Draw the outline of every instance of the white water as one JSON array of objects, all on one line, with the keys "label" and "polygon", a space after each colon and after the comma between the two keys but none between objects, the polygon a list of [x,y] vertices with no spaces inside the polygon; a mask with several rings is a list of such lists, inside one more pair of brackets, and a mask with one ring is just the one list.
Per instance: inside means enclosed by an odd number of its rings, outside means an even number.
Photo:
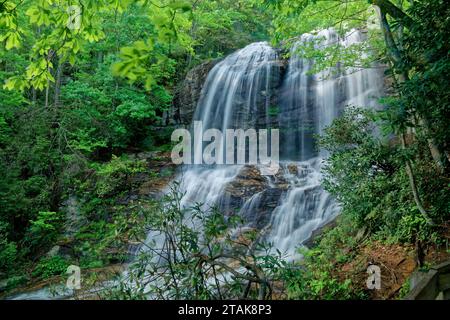
[{"label": "white water", "polygon": [[226,185],[234,180],[243,166],[233,165],[235,166],[224,166],[212,169],[210,168],[196,168],[188,170],[181,176],[181,182],[180,189],[185,193],[181,201],[181,206],[191,206],[197,203],[201,203],[207,206],[211,206],[217,203],[220,199],[220,197]]},{"label": "white water", "polygon": [[321,162],[321,158],[315,158],[308,161],[300,162],[290,165],[296,167],[299,172],[293,173],[285,167],[283,167],[283,176],[289,183],[289,191],[281,198],[280,205],[272,212],[272,228],[268,238],[269,242],[273,243],[277,249],[288,254],[288,258],[292,259],[299,256],[296,250],[301,244],[311,236],[312,232],[334,218],[339,212],[339,207],[329,194],[322,189],[320,169]]},{"label": "white water", "polygon": [[[364,37],[360,31],[353,30],[344,37],[340,38],[333,29],[326,29],[315,35],[303,35],[291,51],[292,55],[286,72],[282,80],[278,53],[266,43],[258,43],[252,44],[226,58],[213,69],[208,76],[193,120],[202,120],[205,129],[214,128],[221,130],[241,128],[264,128],[274,123],[268,115],[268,109],[275,100],[279,107],[279,113],[276,119],[276,124],[282,132],[281,153],[283,157],[282,170],[276,177],[269,179],[263,191],[244,196],[238,215],[249,218],[248,225],[254,226],[257,212],[265,209],[264,194],[275,189],[281,190],[277,206],[269,214],[266,240],[273,243],[274,247],[294,258],[298,257],[296,249],[311,236],[312,232],[334,218],[339,212],[339,206],[321,186],[321,176],[320,169],[324,153],[316,154],[313,135],[321,133],[349,105],[368,107],[377,107],[377,99],[382,91],[382,78],[378,69],[351,68],[340,72],[323,71],[315,75],[308,74],[313,62],[296,56],[299,47],[306,41],[323,37],[322,46],[339,43],[344,48],[363,41]],[[182,190],[187,193],[182,202],[186,205],[197,202],[203,203],[207,206],[217,205],[225,209],[231,205],[225,191],[227,186],[234,181],[244,167],[231,165],[188,169],[182,176]],[[277,88],[280,88],[279,96],[275,97]]]},{"label": "white water", "polygon": [[[294,55],[300,45],[316,37],[325,37],[324,45],[338,42],[345,47],[364,40],[360,31],[353,31],[340,39],[332,29],[326,29],[315,36],[307,34],[302,36],[292,50],[292,55],[286,73],[282,75],[278,53],[265,42],[251,44],[231,55],[215,66],[208,76],[193,120],[203,120],[204,129],[215,128],[220,130],[242,128],[264,128],[274,124],[282,130],[281,140],[282,168],[277,176],[268,178],[263,191],[253,193],[243,198],[238,214],[256,219],[256,213],[267,208],[267,195],[278,189],[277,205],[268,213],[267,224],[263,229],[268,230],[265,240],[273,243],[274,247],[287,254],[290,259],[299,258],[297,248],[311,236],[312,232],[334,218],[339,212],[339,206],[321,186],[321,170],[322,158],[314,150],[314,134],[320,133],[349,105],[377,108],[376,102],[382,91],[382,77],[378,69],[362,69],[354,68],[330,77],[328,70],[316,75],[308,75],[312,62]],[[227,166],[186,168],[179,178],[184,195],[182,205],[187,206],[197,203],[204,203],[205,208],[219,204],[223,207],[229,206],[225,188],[238,177],[244,166],[233,165]],[[38,291],[15,296],[19,299],[54,299],[46,288]],[[269,115],[269,109],[276,102],[280,113],[274,118]],[[158,235],[149,233],[147,242],[154,240],[158,243]],[[67,297],[62,292],[58,298]],[[256,221],[247,221],[251,226]]]},{"label": "white water", "polygon": [[270,96],[273,90],[272,78],[278,70],[277,66],[278,58],[276,51],[265,42],[260,42],[251,44],[229,56],[215,66],[208,75],[203,92],[197,107],[194,118],[196,120],[201,120],[205,129],[224,129],[254,127],[257,116],[261,114],[266,115],[270,102]]}]

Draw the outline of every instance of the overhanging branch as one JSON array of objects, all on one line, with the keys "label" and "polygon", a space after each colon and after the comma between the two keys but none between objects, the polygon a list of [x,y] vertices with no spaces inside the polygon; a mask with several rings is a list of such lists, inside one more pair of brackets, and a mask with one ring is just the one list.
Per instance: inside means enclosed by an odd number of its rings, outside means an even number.
[{"label": "overhanging branch", "polygon": [[406,28],[410,29],[414,23],[413,19],[408,16],[405,12],[396,6],[391,2],[387,0],[369,0],[369,3],[375,5],[379,7],[381,11],[395,19],[401,20],[403,24]]}]

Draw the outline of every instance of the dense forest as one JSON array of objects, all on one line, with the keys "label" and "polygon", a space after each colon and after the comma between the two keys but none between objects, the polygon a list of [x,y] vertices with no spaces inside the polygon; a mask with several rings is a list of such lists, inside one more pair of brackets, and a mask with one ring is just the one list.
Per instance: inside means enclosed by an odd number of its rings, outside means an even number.
[{"label": "dense forest", "polygon": [[[449,258],[450,220],[450,40],[450,6],[443,0],[94,0],[1,0],[0,13],[0,298],[66,284],[68,266],[81,267],[82,285],[71,294],[88,300],[93,294],[105,299],[400,299],[409,293],[409,278],[415,269],[424,271]],[[306,247],[293,242],[302,259],[287,260],[264,236],[264,228],[254,228],[237,236],[232,231],[246,224],[244,216],[225,214],[220,206],[206,207],[197,202],[186,208],[180,173],[184,169],[171,163],[172,131],[190,126],[197,100],[193,87],[202,86],[209,71],[224,58],[251,43],[267,41],[276,51],[280,66],[293,55],[315,62],[306,75],[356,68],[381,68],[384,90],[377,109],[361,105],[345,108],[335,120],[315,137],[317,149],[326,150],[326,161],[321,170],[321,185],[339,204],[339,215],[314,232]],[[302,34],[315,34],[332,27],[344,39],[350,30],[362,30],[366,40],[345,47],[336,41],[321,47],[320,39],[298,42]],[[366,284],[368,265],[378,265],[381,269],[383,288],[371,291]],[[233,194],[245,195],[248,185],[259,179],[253,172],[250,180],[234,184]],[[276,119],[278,108],[271,105],[268,115]],[[149,240],[151,233],[159,235]]]}]

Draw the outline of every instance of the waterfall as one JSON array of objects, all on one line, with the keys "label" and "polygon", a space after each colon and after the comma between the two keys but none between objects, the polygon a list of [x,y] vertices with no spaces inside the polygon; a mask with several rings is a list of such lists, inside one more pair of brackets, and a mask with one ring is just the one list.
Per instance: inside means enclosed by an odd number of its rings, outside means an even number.
[{"label": "waterfall", "polygon": [[[227,129],[265,128],[268,121],[270,105],[275,96],[275,91],[279,83],[280,67],[277,52],[265,41],[251,44],[229,56],[215,66],[208,75],[194,116],[194,121],[202,121],[203,129],[220,129],[223,133]],[[183,206],[199,202],[209,206],[222,202],[226,207],[227,203],[223,198],[224,188],[235,179],[243,166],[235,165],[226,166],[204,167],[199,166],[190,168],[181,176],[181,188],[186,194],[182,200]],[[193,149],[202,152],[204,143],[196,143]],[[224,147],[224,141],[221,141],[221,146]]]},{"label": "waterfall", "polygon": [[[309,73],[314,61],[297,56],[298,49],[307,42],[323,39],[319,45],[324,47],[337,44],[343,47],[349,47],[364,40],[364,33],[354,29],[341,38],[334,29],[325,29],[316,35],[304,34],[292,48],[289,63],[285,69],[279,53],[265,42],[254,43],[228,56],[211,70],[205,83],[193,120],[202,121],[205,129],[215,128],[220,130],[276,127],[280,128],[281,169],[276,176],[262,176],[260,166],[239,165],[186,167],[180,178],[182,191],[186,192],[181,203],[187,206],[194,203],[203,203],[207,206],[218,206],[225,215],[239,214],[246,221],[247,227],[266,231],[265,239],[273,244],[274,248],[286,253],[291,259],[297,257],[296,248],[311,236],[312,232],[337,216],[340,207],[322,187],[320,170],[325,154],[316,150],[314,135],[319,134],[349,105],[375,108],[382,89],[382,76],[377,68],[364,69],[355,67],[340,71],[338,66],[313,75]],[[197,151],[205,146],[201,143],[194,146]]]},{"label": "waterfall", "polygon": [[[383,87],[382,74],[378,68],[350,68],[342,71],[337,67],[312,75],[310,73],[314,61],[297,56],[298,49],[306,42],[323,38],[322,47],[338,43],[345,48],[365,40],[363,33],[354,29],[341,38],[334,29],[325,29],[316,35],[306,34],[300,37],[291,50],[291,56],[286,70],[278,52],[265,42],[254,43],[228,56],[211,70],[206,81],[193,120],[201,120],[205,129],[265,128],[269,127],[280,128],[281,169],[276,176],[263,176],[259,166],[249,166],[241,165],[184,167],[178,178],[183,196],[180,204],[188,206],[203,202],[205,209],[216,204],[226,215],[239,214],[246,222],[246,228],[264,230],[266,240],[272,243],[275,249],[285,253],[289,259],[299,258],[297,248],[310,237],[312,233],[338,215],[340,207],[321,185],[321,166],[325,155],[316,151],[314,135],[319,134],[349,105],[377,108],[377,98],[381,96]],[[39,299],[53,298],[47,287],[37,291],[12,297],[16,299],[34,298]],[[147,236],[147,243],[156,242],[161,246],[162,235],[150,232]],[[58,298],[73,295],[62,288]],[[199,149],[203,148],[203,144],[193,146]],[[135,285],[132,278],[129,285]],[[104,285],[113,287],[114,283]],[[126,279],[127,271],[123,275]]]},{"label": "waterfall", "polygon": [[373,68],[366,69],[354,67],[341,70],[336,67],[324,70],[314,75],[308,75],[314,61],[306,59],[297,56],[299,46],[309,41],[318,40],[316,46],[326,47],[337,44],[342,47],[349,47],[364,41],[364,34],[358,30],[352,30],[340,38],[334,29],[326,29],[321,31],[316,35],[307,34],[303,35],[291,50],[291,57],[284,83],[282,89],[283,94],[280,100],[282,111],[280,126],[287,132],[284,136],[286,156],[289,159],[299,159],[304,161],[295,163],[297,175],[285,170],[284,175],[290,186],[287,192],[281,197],[279,206],[273,211],[271,221],[271,232],[268,238],[280,251],[290,253],[291,257],[296,257],[295,249],[311,236],[312,232],[335,217],[339,211],[339,206],[321,186],[321,178],[320,169],[324,152],[317,153],[314,149],[314,141],[311,137],[315,134],[323,134],[324,129],[348,106],[354,106],[374,108],[378,107],[377,101],[381,95],[383,88],[382,77],[379,69]]},{"label": "waterfall", "polygon": [[311,236],[313,231],[333,219],[339,213],[339,207],[329,194],[323,190],[320,183],[321,176],[320,172],[321,158],[314,158],[307,161],[299,162],[290,165],[290,170],[284,166],[283,175],[289,184],[289,188],[286,194],[281,198],[280,205],[273,210],[271,223],[272,228],[268,238],[269,242],[273,243],[276,249],[288,254],[290,259],[298,257],[295,249]]},{"label": "waterfall", "polygon": [[194,116],[194,120],[201,120],[205,129],[213,128],[222,130],[226,129],[254,127],[260,122],[265,125],[271,98],[278,80],[278,53],[266,42],[257,42],[250,45],[229,56],[215,66],[208,76]]}]

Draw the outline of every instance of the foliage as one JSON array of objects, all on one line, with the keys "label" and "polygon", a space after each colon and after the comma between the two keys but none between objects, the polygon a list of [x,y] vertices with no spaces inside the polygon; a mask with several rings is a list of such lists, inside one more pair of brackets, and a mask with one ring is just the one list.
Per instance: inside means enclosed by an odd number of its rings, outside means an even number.
[{"label": "foliage", "polygon": [[[104,28],[108,19],[114,18],[114,12],[124,15],[127,9],[137,6],[146,13],[148,19],[159,29],[152,36],[161,41],[170,41],[175,40],[182,46],[189,49],[189,41],[184,31],[189,28],[188,12],[191,10],[189,2],[175,0],[150,2],[130,1],[110,2],[80,1],[78,8],[79,12],[70,10],[72,5],[71,1],[62,1],[56,5],[51,1],[41,0],[43,1],[6,1],[3,5],[0,22],[5,32],[1,40],[6,42],[5,49],[20,48],[25,40],[33,39],[30,57],[31,61],[24,75],[18,75],[10,78],[5,84],[5,88],[12,89],[25,89],[31,87],[41,90],[56,80],[50,70],[55,66],[52,60],[55,56],[60,59],[59,63],[67,61],[74,65],[78,54],[89,43],[97,42],[107,37]],[[149,53],[154,52],[150,40],[139,47]],[[149,63],[149,68],[157,64],[151,60],[151,56],[146,55],[138,59]],[[130,65],[126,73],[129,79],[136,80]],[[78,19],[72,14],[79,14],[78,25],[72,26],[69,19]],[[151,85],[151,72],[146,74],[146,83]],[[28,33],[33,28],[39,28],[40,32],[33,35]],[[139,74],[143,76],[144,66],[138,66]],[[19,21],[27,24],[19,27]],[[130,59],[134,55],[129,55]]]},{"label": "foliage", "polygon": [[113,156],[112,160],[106,164],[100,165],[95,165],[97,174],[99,178],[95,187],[97,196],[101,198],[106,198],[124,190],[124,188],[129,191],[131,188],[131,183],[129,180],[132,176],[134,174],[145,171],[145,164],[143,161],[129,160],[126,158],[120,158]]},{"label": "foliage", "polygon": [[119,157],[113,156],[113,159],[109,162],[101,164],[92,164],[92,169],[95,173],[89,180],[83,182],[77,179],[73,179],[76,186],[74,192],[82,201],[78,205],[82,221],[74,236],[74,255],[79,261],[81,267],[86,268],[102,267],[112,262],[123,261],[127,256],[125,252],[126,246],[116,245],[115,240],[117,224],[116,219],[127,219],[129,211],[138,210],[135,206],[124,206],[117,203],[119,199],[125,198],[133,189],[132,176],[145,171],[144,162],[126,157]]},{"label": "foliage", "polygon": [[27,233],[26,237],[32,246],[50,244],[55,241],[59,233],[63,220],[60,213],[52,212],[39,212],[36,220],[30,221],[30,227]]},{"label": "foliage", "polygon": [[339,226],[333,229],[325,231],[316,242],[314,247],[310,250],[300,250],[304,254],[303,261],[297,264],[298,267],[285,270],[284,278],[288,299],[295,299],[310,300],[321,299],[331,300],[352,299],[365,299],[366,297],[362,289],[355,286],[350,279],[344,279],[338,274],[339,266],[353,259],[352,253],[357,244],[354,238],[355,227],[350,219],[344,216],[339,219]]},{"label": "foliage", "polygon": [[[416,206],[410,188],[409,181],[405,173],[404,164],[405,151],[388,139],[376,133],[376,128],[374,120],[378,118],[375,114],[359,109],[349,109],[327,129],[325,135],[320,140],[321,146],[331,152],[324,170],[324,187],[335,196],[343,206],[343,214],[349,216],[353,219],[356,228],[367,227],[373,233],[381,232],[388,237],[393,237],[402,241],[411,241],[418,239],[425,241],[435,241],[434,229],[427,225]],[[447,213],[441,206],[448,202],[448,196],[444,194],[434,194],[426,193],[426,201],[429,211],[434,213],[435,217],[442,221],[448,218]],[[428,171],[426,175],[434,174],[434,187],[438,187],[443,181],[434,173]],[[428,169],[417,162],[416,170],[420,173]],[[432,187],[429,180],[426,187]]]},{"label": "foliage", "polygon": [[[121,178],[133,173],[125,168],[120,172],[107,172],[91,161],[109,161],[115,153],[119,155],[134,148],[157,148],[159,141],[152,126],[161,122],[162,116],[171,106],[175,72],[186,72],[175,68],[177,64],[184,64],[186,54],[192,54],[188,32],[191,18],[190,3],[185,1],[154,1],[145,3],[141,1],[78,1],[82,8],[80,29],[70,29],[68,23],[70,1],[8,1],[1,3],[0,22],[0,81],[5,84],[0,89],[0,167],[2,174],[0,181],[0,222],[2,226],[1,239],[2,269],[14,270],[13,266],[23,266],[26,261],[40,256],[60,234],[62,221],[51,221],[51,212],[58,212],[65,198],[78,186],[71,184],[76,180],[86,178],[86,171],[99,169],[104,176],[99,182],[99,193],[105,196],[112,183],[111,192],[123,192],[123,182]],[[152,77],[152,88],[145,88],[145,80],[137,78],[133,86],[119,77],[114,76],[112,70],[121,60],[120,48],[132,46],[138,41],[145,41],[150,55],[142,63]],[[99,218],[105,205],[89,198],[85,201],[92,206],[91,212],[99,211]],[[113,159],[114,165],[120,162]],[[16,260],[10,260],[16,254]]]},{"label": "foliage", "polygon": [[277,40],[288,39],[315,30],[319,30],[331,27],[338,26],[343,29],[348,30],[361,25],[361,21],[368,21],[370,17],[374,15],[374,11],[370,9],[368,1],[361,0],[355,1],[347,1],[335,0],[329,1],[281,0],[263,0],[262,3],[268,6],[277,13],[273,22],[274,26],[273,33]]},{"label": "foliage", "polygon": [[6,290],[11,290],[25,284],[29,281],[29,278],[26,276],[23,275],[19,276],[13,276],[9,278],[8,277],[6,288],[8,289]]},{"label": "foliage", "polygon": [[[347,279],[342,279],[333,273],[333,266],[352,258],[341,248],[354,246],[354,230],[365,227],[371,236],[391,241],[436,243],[440,241],[441,225],[450,219],[448,174],[449,64],[449,8],[445,1],[384,1],[396,6],[403,16],[387,12],[387,28],[379,29],[372,1],[316,0],[229,0],[77,1],[81,8],[80,25],[72,29],[70,18],[72,1],[26,0],[5,0],[0,5],[0,136],[0,271],[10,277],[11,288],[28,280],[22,276],[32,261],[39,261],[31,275],[44,279],[63,273],[68,263],[65,258],[44,256],[54,243],[63,240],[71,245],[73,258],[84,268],[98,267],[125,259],[124,243],[132,239],[142,241],[149,228],[159,232],[166,249],[155,253],[156,243],[146,242],[147,248],[133,268],[129,279],[113,292],[113,297],[142,299],[149,293],[157,297],[198,298],[268,298],[275,279],[286,283],[289,298],[302,299],[365,298]],[[346,47],[332,45],[324,48],[320,40],[299,46],[297,54],[315,60],[313,72],[333,67],[370,66],[374,61],[387,66],[386,75],[391,78],[393,95],[381,101],[386,107],[382,114],[350,109],[327,130],[320,144],[331,153],[325,168],[325,186],[342,204],[344,223],[324,237],[317,248],[307,252],[301,266],[285,263],[263,243],[254,246],[257,235],[248,232],[237,240],[229,231],[240,222],[224,217],[215,209],[205,209],[198,205],[185,210],[180,207],[179,194],[166,198],[163,204],[135,203],[127,200],[134,187],[135,177],[147,173],[147,165],[125,155],[132,152],[170,149],[170,118],[173,96],[189,68],[205,60],[219,58],[251,42],[267,40],[269,34],[275,42],[291,47],[303,32],[314,33],[333,26],[342,37],[353,28],[367,29],[368,43]],[[79,198],[79,220],[73,235],[66,236],[64,201],[72,196]],[[143,275],[147,280],[160,279],[156,286],[128,286]],[[437,224],[431,227],[421,214],[418,202]],[[167,259],[173,268],[167,272],[168,265],[154,263],[156,258]],[[277,106],[269,108],[270,116],[277,117]],[[411,180],[415,180],[416,196],[412,191]]]},{"label": "foliage", "polygon": [[17,244],[13,242],[9,242],[6,236],[2,233],[0,233],[0,270],[8,272],[12,270],[15,264],[17,257],[18,252],[17,248]]},{"label": "foliage", "polygon": [[222,0],[220,1],[201,1],[195,6],[192,27],[191,29],[192,33],[193,44],[196,55],[194,59],[198,61],[217,58],[230,53],[252,42],[258,41],[267,40],[268,27],[272,17],[272,13],[257,5],[253,1],[243,0]]},{"label": "foliage", "polygon": [[[263,299],[271,296],[272,284],[280,270],[285,264],[279,254],[270,254],[270,247],[259,241],[256,233],[244,234],[235,234],[234,230],[239,230],[239,219],[235,217],[226,218],[222,213],[213,208],[209,210],[198,204],[187,208],[181,205],[181,196],[175,185],[162,204],[139,213],[146,223],[131,229],[131,235],[140,242],[145,232],[150,232],[148,239],[143,242],[137,259],[131,266],[126,278],[111,292],[111,296],[132,299],[147,297],[162,299],[211,299],[254,298]],[[127,226],[130,222],[130,218],[123,222]]]},{"label": "foliage", "polygon": [[409,279],[407,279],[399,291],[399,294],[398,299],[400,300],[402,299],[410,292],[411,288],[411,280]]},{"label": "foliage", "polygon": [[400,103],[407,109],[424,118],[425,122],[419,128],[426,138],[435,139],[437,145],[443,150],[448,150],[450,138],[448,127],[448,119],[450,119],[450,96],[448,88],[450,83],[447,75],[450,71],[449,54],[449,42],[450,38],[448,17],[450,13],[448,5],[443,1],[434,0],[419,2],[409,8],[408,13],[412,18],[419,22],[413,25],[405,37],[404,42],[406,59],[411,69],[409,80],[402,85]]},{"label": "foliage", "polygon": [[[258,5],[265,6],[274,12],[271,34],[273,42],[280,44],[289,48],[295,47],[295,54],[304,58],[313,60],[314,62],[309,73],[314,74],[327,69],[333,69],[337,66],[342,69],[355,67],[359,68],[372,66],[375,61],[384,60],[383,55],[385,48],[379,27],[377,11],[367,0],[347,1],[339,0],[325,1],[321,0],[315,1],[291,0],[257,0]],[[334,41],[327,43],[324,38],[320,36],[320,31],[333,27],[340,37],[347,41],[351,37],[355,29],[366,29],[367,40],[363,42],[350,45],[343,45]],[[317,36],[313,39],[306,41],[299,41],[302,34],[312,34]]]},{"label": "foliage", "polygon": [[55,256],[53,257],[45,257],[40,260],[34,269],[32,273],[34,277],[39,277],[43,279],[47,279],[51,277],[64,274],[68,268],[69,264],[65,259],[59,256]]}]

